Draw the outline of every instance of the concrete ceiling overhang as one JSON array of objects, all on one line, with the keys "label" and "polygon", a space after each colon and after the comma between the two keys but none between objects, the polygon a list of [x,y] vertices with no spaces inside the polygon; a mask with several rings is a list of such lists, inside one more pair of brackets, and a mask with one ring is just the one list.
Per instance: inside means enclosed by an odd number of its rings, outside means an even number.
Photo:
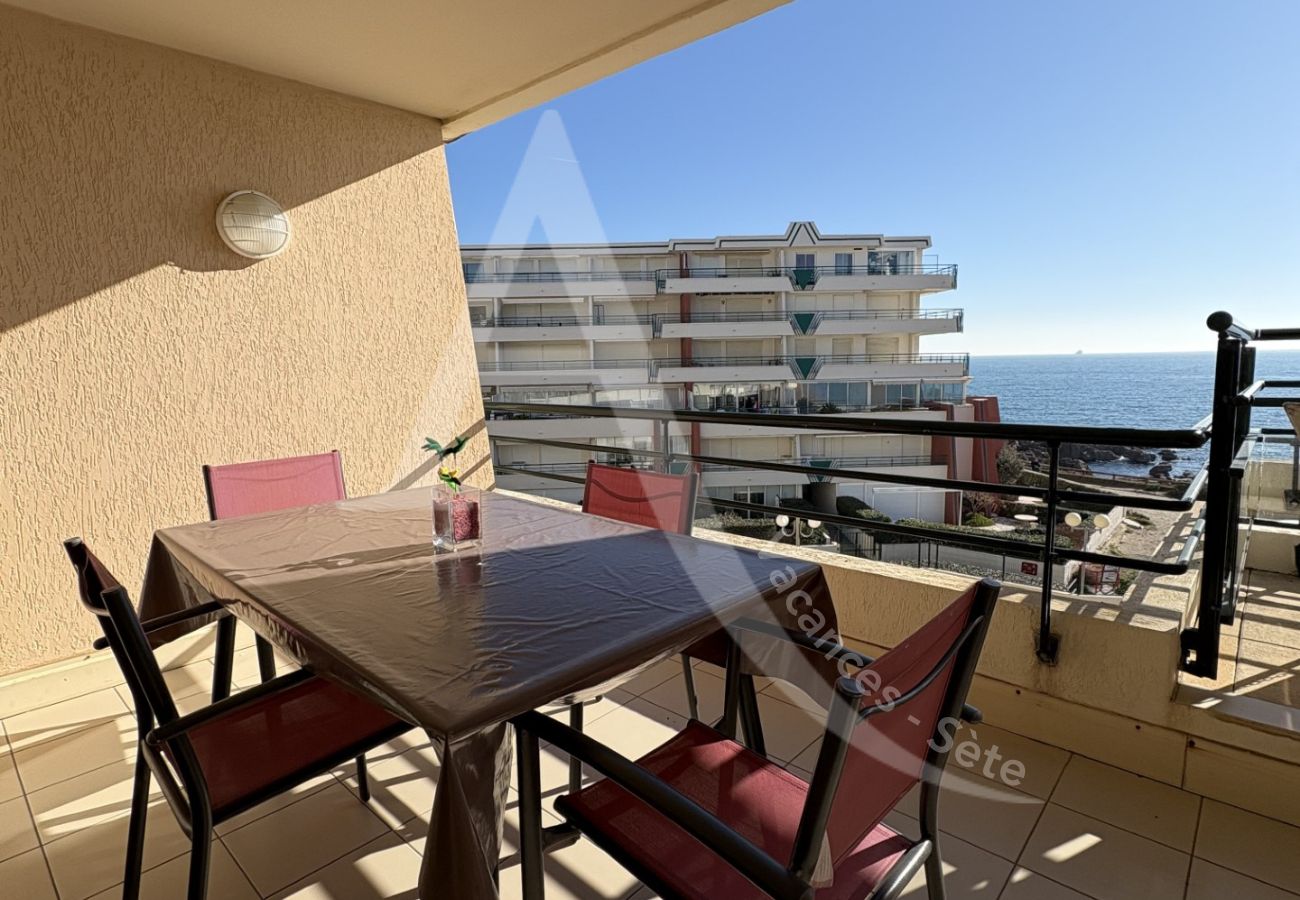
[{"label": "concrete ceiling overhang", "polygon": [[448,140],[789,2],[780,0],[377,0],[8,0],[17,7],[441,119]]}]

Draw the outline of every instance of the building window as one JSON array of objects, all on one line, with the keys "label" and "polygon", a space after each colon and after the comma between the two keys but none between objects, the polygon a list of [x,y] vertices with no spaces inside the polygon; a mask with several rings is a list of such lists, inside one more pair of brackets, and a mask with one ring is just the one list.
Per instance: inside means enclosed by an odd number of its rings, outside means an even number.
[{"label": "building window", "polygon": [[851,252],[837,252],[835,255],[835,274],[840,275],[845,275],[852,274],[853,266],[853,256]]},{"label": "building window", "polygon": [[815,254],[809,253],[796,253],[795,264],[796,268],[811,268],[815,267]]},{"label": "building window", "polygon": [[[766,501],[766,496],[764,491],[760,490],[735,490],[732,495],[732,501],[748,503],[759,505],[765,505]],[[736,510],[734,512],[738,515],[745,518],[759,518],[763,516],[763,513],[745,510]]]},{"label": "building window", "polygon": [[918,384],[887,384],[886,389],[886,405],[891,406],[913,406],[917,404]]},{"label": "building window", "polygon": [[921,396],[924,401],[962,402],[964,398],[964,385],[960,382],[954,383],[925,383],[921,385]]},{"label": "building window", "polygon": [[464,278],[466,282],[472,282],[478,279],[483,271],[483,261],[465,261],[462,265]]},{"label": "building window", "polygon": [[472,326],[486,326],[490,320],[490,311],[489,307],[483,306],[470,306],[469,311]]},{"label": "building window", "polygon": [[913,251],[870,251],[868,255],[868,274],[879,275],[887,275],[910,274],[913,261]]}]

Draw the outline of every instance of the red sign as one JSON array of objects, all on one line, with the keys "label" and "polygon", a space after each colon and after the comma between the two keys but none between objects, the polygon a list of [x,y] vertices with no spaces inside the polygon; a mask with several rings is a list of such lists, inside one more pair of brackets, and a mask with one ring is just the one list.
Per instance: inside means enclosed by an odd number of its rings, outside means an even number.
[{"label": "red sign", "polygon": [[1039,574],[1039,564],[1032,562],[1022,562],[1020,569],[1022,574],[1036,576]]}]

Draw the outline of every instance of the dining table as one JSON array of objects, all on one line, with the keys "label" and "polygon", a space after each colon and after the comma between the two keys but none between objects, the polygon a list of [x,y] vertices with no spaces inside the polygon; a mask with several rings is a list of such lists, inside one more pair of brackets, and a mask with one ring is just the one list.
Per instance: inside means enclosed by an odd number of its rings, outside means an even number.
[{"label": "dining table", "polygon": [[[433,547],[431,490],[415,488],[306,507],[160,529],[153,538],[140,600],[144,620],[215,600],[299,665],[359,693],[426,732],[440,761],[420,878],[420,897],[489,900],[498,896],[497,875],[513,754],[511,719],[562,698],[594,697],[742,617],[788,630],[835,629],[834,607],[818,564],[734,544],[671,533],[582,513],[572,506],[489,491],[480,494],[480,540],[473,546],[446,553]],[[751,669],[771,675],[774,665],[818,668],[820,657],[806,653],[783,656],[746,649]],[[819,684],[832,675],[823,669],[810,675]],[[781,672],[797,683],[802,672]]]}]

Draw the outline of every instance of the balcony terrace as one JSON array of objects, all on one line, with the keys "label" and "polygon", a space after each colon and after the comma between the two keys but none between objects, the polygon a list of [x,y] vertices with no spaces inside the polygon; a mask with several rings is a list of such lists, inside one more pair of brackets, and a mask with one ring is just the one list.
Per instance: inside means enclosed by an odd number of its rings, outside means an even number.
[{"label": "balcony terrace", "polygon": [[689,319],[679,316],[660,316],[660,336],[667,338],[696,338],[713,339],[729,337],[777,336],[850,335],[896,333],[921,334],[955,333],[963,330],[963,311],[959,309],[878,309],[845,310],[825,309],[821,310],[734,312],[691,312]]},{"label": "balcony terrace", "polygon": [[910,263],[889,265],[778,267],[694,267],[683,270],[665,269],[656,273],[659,289],[666,293],[719,294],[744,293],[764,293],[776,291],[848,292],[863,291],[912,291],[926,293],[956,289],[958,267],[954,264]]},{"label": "balcony terrace", "polygon": [[657,289],[656,273],[650,272],[527,272],[499,273],[465,272],[467,298],[472,299],[515,297],[544,298],[569,298],[595,295],[622,297],[653,296]]},{"label": "balcony terrace", "polygon": [[969,375],[969,356],[964,354],[919,354],[885,353],[799,356],[783,355],[745,357],[724,356],[657,359],[655,367],[657,380],[667,382],[707,381],[714,382],[730,381],[751,382],[773,381],[783,376],[773,374],[775,368],[786,369],[795,380],[821,379],[833,381],[862,379],[910,377],[920,379],[960,378]]},{"label": "balcony terrace", "polygon": [[926,293],[956,289],[958,267],[954,264],[915,263],[884,265],[784,267],[701,267],[624,272],[494,272],[468,271],[464,273],[468,298],[524,297],[643,296],[657,292],[671,294],[756,294],[795,291],[830,292],[881,291],[910,291]]}]

